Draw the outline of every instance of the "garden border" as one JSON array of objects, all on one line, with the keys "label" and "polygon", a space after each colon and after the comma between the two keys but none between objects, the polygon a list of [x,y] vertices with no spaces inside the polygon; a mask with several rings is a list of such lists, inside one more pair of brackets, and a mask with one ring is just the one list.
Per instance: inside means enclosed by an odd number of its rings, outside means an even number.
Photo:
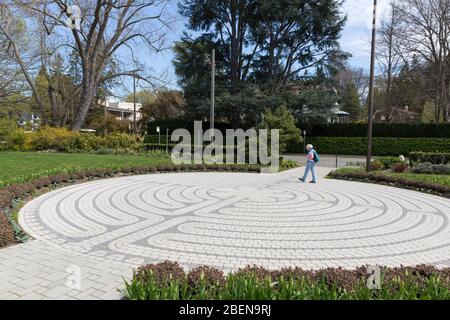
[{"label": "garden border", "polygon": [[12,245],[21,243],[23,238],[26,234],[12,218],[10,215],[22,200],[30,200],[47,192],[48,191],[35,195],[36,191],[51,188],[48,192],[52,190],[76,184],[93,180],[111,178],[117,175],[123,176],[127,176],[149,174],[158,174],[176,172],[238,172],[259,173],[262,166],[252,165],[215,165],[197,164],[189,165],[172,165],[162,165],[140,166],[126,167],[115,169],[92,169],[66,174],[62,173],[36,179],[20,184],[16,184],[0,189],[0,249]]},{"label": "garden border", "polygon": [[386,175],[374,173],[356,172],[345,172],[333,171],[328,174],[327,178],[330,178],[338,180],[354,181],[358,182],[369,183],[384,185],[421,192],[423,193],[436,195],[450,199],[450,187],[438,184],[420,181],[415,181],[399,177],[386,176]]}]

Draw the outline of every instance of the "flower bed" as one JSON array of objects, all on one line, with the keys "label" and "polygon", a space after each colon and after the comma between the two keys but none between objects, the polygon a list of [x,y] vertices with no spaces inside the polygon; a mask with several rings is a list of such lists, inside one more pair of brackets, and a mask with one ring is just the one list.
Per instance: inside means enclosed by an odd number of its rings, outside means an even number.
[{"label": "flower bed", "polygon": [[354,270],[346,270],[339,268],[331,268],[314,271],[310,271],[297,268],[288,268],[272,271],[259,267],[248,267],[226,275],[219,270],[206,266],[196,268],[187,273],[176,263],[167,261],[162,263],[143,266],[136,270],[130,283],[125,282],[125,298],[133,300],[388,300],[393,299],[397,300],[434,299],[439,300],[450,299],[450,268],[439,270],[433,267],[424,265],[415,267],[387,268],[381,268],[380,289],[370,289],[367,284],[369,276],[367,267],[361,267]]}]

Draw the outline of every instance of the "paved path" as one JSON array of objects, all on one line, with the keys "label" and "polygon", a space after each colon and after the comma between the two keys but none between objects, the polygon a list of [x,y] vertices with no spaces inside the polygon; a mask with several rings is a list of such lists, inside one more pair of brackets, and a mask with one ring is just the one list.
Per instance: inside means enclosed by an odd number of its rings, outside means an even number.
[{"label": "paved path", "polygon": [[[337,166],[339,168],[348,166],[350,163],[350,166],[359,166],[359,164],[366,164],[366,157],[362,156],[354,156],[338,155],[337,160]],[[320,162],[321,166],[333,168],[337,167],[336,166],[336,155],[320,154]],[[306,154],[285,154],[282,158],[295,161],[301,165],[306,165]]]},{"label": "paved path", "polygon": [[[121,294],[114,289],[122,287],[122,276],[128,279],[134,266],[168,259],[178,261],[188,269],[203,263],[227,270],[231,270],[250,264],[262,265],[269,268],[296,266],[310,269],[337,266],[349,268],[365,264],[396,266],[400,265],[433,264],[441,267],[450,265],[450,200],[405,190],[376,185],[321,179],[318,185],[300,184],[297,178],[303,170],[297,169],[273,175],[230,173],[184,173],[123,177],[71,186],[48,193],[30,202],[22,209],[19,217],[21,226],[35,239],[29,243],[0,250],[0,298],[22,298],[53,299],[57,298],[96,299],[120,298]],[[320,175],[324,176],[330,169],[320,168]]]}]

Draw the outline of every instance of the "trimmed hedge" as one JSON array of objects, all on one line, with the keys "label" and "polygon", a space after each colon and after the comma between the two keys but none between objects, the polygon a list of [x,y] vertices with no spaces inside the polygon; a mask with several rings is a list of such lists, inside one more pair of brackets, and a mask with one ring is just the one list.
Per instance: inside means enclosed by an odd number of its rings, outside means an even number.
[{"label": "trimmed hedge", "polygon": [[[174,119],[159,120],[154,122],[150,122],[147,126],[147,135],[157,135],[156,129],[159,125],[162,138],[166,133],[166,129],[169,129],[169,134],[171,134],[174,130],[179,129],[187,129],[192,135],[194,132],[194,120],[188,120],[176,118]],[[224,133],[228,129],[241,129],[246,130],[250,128],[254,127],[254,125],[242,124],[237,123],[215,122],[214,127]],[[210,122],[202,122],[202,126],[204,131],[210,128]]]},{"label": "trimmed hedge", "polygon": [[411,171],[412,173],[421,174],[425,174],[444,175],[450,175],[450,165],[431,164],[429,163],[422,163],[414,167]]},{"label": "trimmed hedge", "polygon": [[419,299],[430,300],[441,300],[450,299],[450,268],[438,269],[432,266],[421,265],[413,267],[404,267],[394,268],[380,267],[380,290],[368,289],[367,282],[369,271],[367,266],[362,266],[352,270],[347,270],[340,268],[331,268],[316,270],[306,270],[296,267],[285,268],[278,270],[269,270],[262,267],[250,266],[226,275],[220,270],[207,266],[201,266],[187,272],[176,262],[165,261],[161,263],[142,266],[136,270],[130,283],[125,281],[125,297],[130,300],[286,300],[415,300]]},{"label": "trimmed hedge", "polygon": [[411,164],[426,163],[428,163],[438,165],[445,165],[450,163],[450,152],[445,152],[440,153],[434,152],[411,152],[409,156],[409,157]]},{"label": "trimmed hedge", "polygon": [[[373,126],[373,133],[374,137],[385,137],[408,138],[446,138],[450,137],[450,124],[387,124],[375,123]],[[318,136],[327,137],[367,137],[367,124],[361,123],[356,124],[341,124],[319,125],[314,125],[308,130],[310,136],[320,137]]]},{"label": "trimmed hedge", "polygon": [[[373,155],[378,156],[391,156],[408,155],[412,152],[418,151],[441,152],[450,152],[450,138],[445,139],[443,138],[373,138]],[[350,137],[307,137],[306,142],[314,145],[316,150],[320,153],[325,154],[354,155],[367,155],[367,142],[366,138]],[[303,145],[299,146],[288,146],[288,153],[303,153]]]},{"label": "trimmed hedge", "polygon": [[383,184],[423,192],[435,194],[445,197],[450,198],[450,187],[444,185],[420,181],[406,179],[404,178],[392,176],[388,176],[378,173],[368,173],[360,171],[350,171],[352,172],[344,171],[333,171],[327,176],[334,179],[343,180],[365,182]]},{"label": "trimmed hedge", "polygon": [[[388,156],[397,157],[401,155],[408,155],[419,150],[428,150],[441,153],[450,153],[450,138],[446,139],[442,138],[373,138],[373,156]],[[322,154],[356,155],[367,155],[367,145],[366,138],[342,137],[307,137],[306,143],[314,145],[316,150]],[[287,145],[287,153],[304,153],[304,144]],[[143,148],[147,150],[166,150],[166,146],[164,143],[160,144],[154,143],[143,144]],[[177,144],[169,143],[169,152]]]}]

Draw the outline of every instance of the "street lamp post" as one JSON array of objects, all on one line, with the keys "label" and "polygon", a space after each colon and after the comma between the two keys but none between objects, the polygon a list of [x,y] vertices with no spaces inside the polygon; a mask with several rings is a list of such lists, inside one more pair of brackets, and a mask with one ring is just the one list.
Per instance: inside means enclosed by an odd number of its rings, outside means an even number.
[{"label": "street lamp post", "polygon": [[304,151],[306,151],[306,139],[307,131],[306,128],[303,132],[304,138]]},{"label": "street lamp post", "polygon": [[215,120],[215,49],[212,49],[211,68],[211,104],[210,117],[210,121],[211,137],[215,134],[213,133],[215,124],[214,122]]},{"label": "street lamp post", "polygon": [[137,127],[136,104],[136,77],[137,76],[133,75],[133,109],[134,113],[133,118],[133,132],[135,136],[137,132]]},{"label": "street lamp post", "polygon": [[371,62],[370,77],[369,94],[368,117],[367,145],[367,149],[366,171],[370,172],[371,168],[370,168],[372,153],[372,147],[373,125],[374,101],[374,84],[375,62],[376,38],[376,22],[377,4],[377,0],[374,0],[373,14],[372,37]]},{"label": "street lamp post", "polygon": [[158,134],[159,138],[159,140],[158,144],[161,144],[161,135],[160,131],[161,131],[159,126],[157,126],[156,130]]}]

